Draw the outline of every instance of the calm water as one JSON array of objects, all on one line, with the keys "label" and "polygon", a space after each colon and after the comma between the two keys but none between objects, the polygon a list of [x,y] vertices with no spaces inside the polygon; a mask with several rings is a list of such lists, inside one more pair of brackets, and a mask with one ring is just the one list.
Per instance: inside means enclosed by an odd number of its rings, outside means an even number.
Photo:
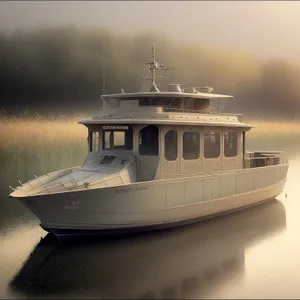
[{"label": "calm water", "polygon": [[7,198],[9,192],[8,185],[16,185],[18,179],[25,181],[44,172],[56,169],[80,164],[85,154],[85,144],[79,145],[77,150],[66,153],[56,145],[54,156],[51,149],[42,149],[48,153],[38,159],[30,156],[30,151],[23,150],[21,154],[0,152],[1,167],[0,204],[0,298],[9,298],[153,298],[296,298],[300,298],[300,211],[299,196],[300,157],[296,157],[299,146],[292,140],[275,138],[267,140],[263,136],[260,140],[250,141],[247,145],[249,149],[270,150],[285,150],[290,160],[290,167],[285,192],[275,201],[237,213],[202,222],[194,225],[170,230],[110,239],[91,240],[57,246],[55,242],[47,237],[40,241],[46,234],[38,225],[38,220],[15,200]]}]

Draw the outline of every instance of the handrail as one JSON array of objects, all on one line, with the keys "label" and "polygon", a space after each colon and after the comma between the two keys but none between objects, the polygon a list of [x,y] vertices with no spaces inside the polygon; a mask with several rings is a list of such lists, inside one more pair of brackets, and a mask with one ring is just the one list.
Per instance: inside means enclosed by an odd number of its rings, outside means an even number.
[{"label": "handrail", "polygon": [[256,151],[247,151],[246,154],[252,154],[256,153],[265,154],[282,154],[285,152],[283,151],[258,151],[254,150]]},{"label": "handrail", "polygon": [[[74,179],[71,178],[70,181],[68,181],[64,183],[61,181],[55,184],[46,186],[48,182],[43,183],[39,180],[40,178],[41,177],[36,177],[36,179],[40,184],[39,188],[40,187],[44,190],[49,194],[52,189],[57,189],[55,188],[60,187],[63,189],[70,190],[76,188],[76,189],[81,188],[89,189],[87,187],[92,186],[100,183],[104,181],[109,178],[118,176],[119,175],[128,169],[134,162],[134,160],[133,160],[123,169],[121,169],[118,173],[110,174],[109,175],[111,176],[107,177],[101,177],[91,182],[87,182],[85,181],[81,183],[79,183]],[[69,187],[64,184],[70,183],[74,184],[73,185]],[[35,190],[34,189],[30,184],[31,190]],[[48,175],[43,175],[42,177],[49,175],[47,174]],[[57,193],[60,190],[56,190]]]},{"label": "handrail", "polygon": [[[233,116],[238,117],[240,121],[243,114],[229,113],[219,113],[215,111],[209,110],[195,110],[191,109],[177,108],[163,107],[163,112],[183,113],[187,113],[196,114],[194,113],[210,115],[216,114],[214,115],[229,116]],[[91,115],[92,118],[97,117],[106,117],[114,115],[114,112],[110,111],[99,111]],[[127,112],[131,115],[129,116],[136,115],[145,115],[144,111],[133,110],[135,111],[129,111]],[[117,115],[118,118],[127,118],[128,116],[127,115],[123,116]],[[160,112],[156,112],[157,115],[160,115]],[[124,109],[123,112],[124,114]]]},{"label": "handrail", "polygon": [[209,110],[197,110],[182,108],[163,107],[163,111],[166,112],[181,112],[194,113],[209,114],[213,113]]},{"label": "handrail", "polygon": [[247,164],[244,164],[244,168],[249,168],[262,167],[275,165],[288,163],[287,162],[287,161],[283,156],[279,155],[277,156],[266,156],[250,157],[246,157],[242,160]]},{"label": "handrail", "polygon": [[260,160],[264,159],[268,160],[272,159],[276,159],[280,158],[278,159],[284,158],[281,156],[262,156],[258,157],[244,157],[245,160]]},{"label": "handrail", "polygon": [[215,114],[225,116],[231,116],[242,117],[243,115],[244,114],[228,113],[220,113],[215,111],[217,110],[196,110],[192,109],[176,108],[169,108],[165,107],[163,108],[165,112],[177,112],[181,113],[184,112],[191,113],[208,114]]}]

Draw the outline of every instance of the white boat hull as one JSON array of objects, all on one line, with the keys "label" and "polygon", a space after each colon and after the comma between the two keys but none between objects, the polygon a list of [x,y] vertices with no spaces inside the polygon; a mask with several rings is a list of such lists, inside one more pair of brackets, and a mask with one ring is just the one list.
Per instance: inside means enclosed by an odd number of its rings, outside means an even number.
[{"label": "white boat hull", "polygon": [[273,199],[282,192],[285,184],[288,167],[286,164],[252,169],[244,169],[210,175],[205,175],[166,180],[159,180],[120,186],[65,193],[61,193],[30,197],[18,198],[41,220],[41,225],[45,230],[52,231],[58,235],[66,235],[95,233],[101,231],[136,231],[175,226],[200,220],[206,218],[240,209]]}]

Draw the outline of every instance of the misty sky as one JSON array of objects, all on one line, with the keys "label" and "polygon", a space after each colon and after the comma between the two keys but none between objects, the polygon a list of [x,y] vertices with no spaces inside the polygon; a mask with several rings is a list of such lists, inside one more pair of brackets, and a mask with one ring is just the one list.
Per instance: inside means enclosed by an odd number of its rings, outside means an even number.
[{"label": "misty sky", "polygon": [[80,26],[104,26],[117,32],[131,35],[148,30],[159,30],[183,41],[194,41],[206,44],[240,49],[253,54],[262,58],[281,57],[300,60],[300,2],[296,1],[227,1],[173,1],[106,1],[81,1],[60,1],[1,1],[0,6],[0,29],[5,30],[35,28],[40,26],[74,24]]}]

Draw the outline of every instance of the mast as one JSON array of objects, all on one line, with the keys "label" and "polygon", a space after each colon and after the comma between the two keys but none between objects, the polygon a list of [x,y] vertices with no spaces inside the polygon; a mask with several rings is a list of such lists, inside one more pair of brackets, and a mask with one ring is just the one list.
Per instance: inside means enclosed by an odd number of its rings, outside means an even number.
[{"label": "mast", "polygon": [[[149,70],[149,74],[147,78],[146,79],[151,81],[149,92],[159,92],[159,90],[155,82],[157,77],[156,74],[156,70],[168,70],[172,68],[164,68],[164,65],[159,63],[156,61],[155,50],[155,45],[153,42],[152,49],[152,61],[145,64],[145,66],[148,66]],[[160,77],[162,77],[161,75]]]},{"label": "mast", "polygon": [[104,96],[105,92],[105,88],[106,82],[105,83],[106,71],[106,41],[104,38],[103,51],[103,67],[102,82],[103,86],[102,89],[102,93]]},{"label": "mast", "polygon": [[157,92],[159,91],[157,86],[155,82],[156,78],[156,69],[158,64],[155,60],[155,45],[153,42],[152,51],[152,64],[149,69],[150,69],[151,78],[151,83],[150,92],[157,91]]}]

